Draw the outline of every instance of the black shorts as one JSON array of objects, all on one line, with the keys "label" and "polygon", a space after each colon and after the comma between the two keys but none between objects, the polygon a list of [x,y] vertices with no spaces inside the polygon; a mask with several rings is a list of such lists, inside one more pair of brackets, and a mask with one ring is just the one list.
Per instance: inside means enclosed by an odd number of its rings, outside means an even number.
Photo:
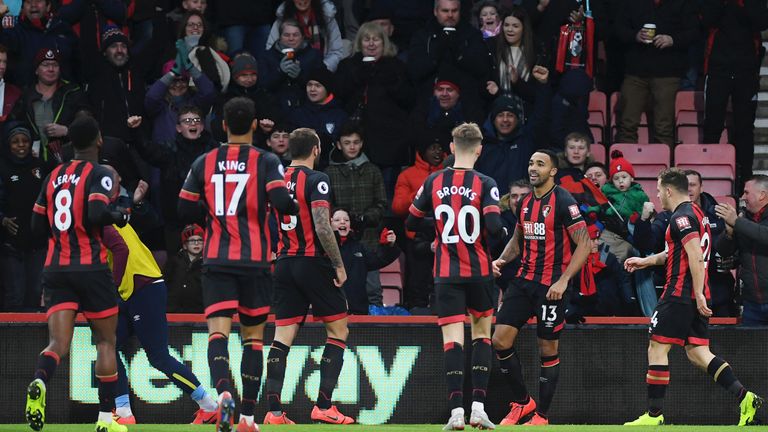
[{"label": "black shorts", "polygon": [[348,314],[348,307],[344,289],[336,287],[334,283],[335,271],[328,259],[315,257],[291,257],[278,259],[275,265],[273,277],[274,287],[274,296],[275,322],[277,326],[284,326],[303,323],[311,305],[314,319],[325,322],[330,322],[345,318]]},{"label": "black shorts", "polygon": [[491,316],[494,308],[493,295],[494,290],[493,281],[484,281],[460,283],[452,282],[435,282],[436,305],[438,316],[438,326],[459,322],[463,322],[467,311],[476,318]]},{"label": "black shorts", "polygon": [[496,324],[507,325],[520,329],[533,315],[537,320],[537,338],[548,340],[558,340],[565,324],[565,314],[566,304],[565,295],[560,300],[552,301],[546,299],[546,294],[550,287],[518,277],[515,277],[510,283],[504,294],[500,308],[496,318]]},{"label": "black shorts", "polygon": [[87,319],[102,319],[118,314],[117,291],[110,271],[105,269],[93,271],[76,271],[44,272],[42,276],[42,282],[45,304],[48,309],[47,318],[56,311],[65,310],[81,311]]},{"label": "black shorts", "polygon": [[684,346],[688,344],[709,346],[709,338],[708,327],[709,319],[699,314],[696,303],[688,304],[667,301],[658,304],[650,320],[649,329],[650,339],[660,343]]},{"label": "black shorts", "polygon": [[204,311],[206,318],[219,317],[232,317],[236,311],[239,315],[240,321],[243,325],[252,326],[265,322],[270,310],[271,278],[267,268],[231,268],[216,266],[207,266],[202,269],[202,282]]}]

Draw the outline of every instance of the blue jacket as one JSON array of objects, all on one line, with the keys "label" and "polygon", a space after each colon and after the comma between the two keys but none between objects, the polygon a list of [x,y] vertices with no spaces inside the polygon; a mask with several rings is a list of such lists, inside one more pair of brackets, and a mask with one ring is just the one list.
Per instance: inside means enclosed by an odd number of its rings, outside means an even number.
[{"label": "blue jacket", "polygon": [[298,108],[293,110],[289,115],[289,121],[297,127],[305,127],[314,129],[320,138],[321,142],[321,158],[318,164],[318,169],[322,170],[328,164],[328,160],[333,144],[338,141],[340,130],[349,117],[335,97],[326,104],[319,104],[307,102]]}]

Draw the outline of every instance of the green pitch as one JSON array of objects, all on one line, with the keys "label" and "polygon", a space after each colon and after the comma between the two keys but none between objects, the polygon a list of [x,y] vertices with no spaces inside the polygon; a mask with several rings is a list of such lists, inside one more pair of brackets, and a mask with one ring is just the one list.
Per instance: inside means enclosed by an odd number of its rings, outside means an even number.
[{"label": "green pitch", "polygon": [[[728,426],[680,426],[640,427],[626,428],[621,426],[589,425],[557,425],[544,427],[532,427],[516,426],[496,427],[500,431],[526,431],[559,432],[647,432],[655,431],[662,432],[704,432],[753,431],[768,432],[768,426],[753,426],[746,429]],[[260,426],[261,432],[418,432],[441,431],[442,425],[426,425],[340,426],[319,425],[271,426]],[[176,425],[134,425],[129,427],[129,432],[214,432],[214,427],[210,425],[204,426]],[[53,424],[45,426],[42,432],[85,432],[93,430],[93,425],[62,425]],[[31,432],[27,425],[16,425],[0,424],[0,432]],[[466,431],[473,431],[471,427],[467,427]]]}]

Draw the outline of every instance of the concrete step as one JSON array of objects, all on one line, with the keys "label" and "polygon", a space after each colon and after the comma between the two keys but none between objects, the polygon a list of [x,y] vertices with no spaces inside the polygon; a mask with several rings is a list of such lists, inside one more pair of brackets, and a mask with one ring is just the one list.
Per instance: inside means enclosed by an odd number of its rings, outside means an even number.
[{"label": "concrete step", "polygon": [[762,128],[756,128],[754,133],[755,143],[757,145],[768,145],[768,129]]}]

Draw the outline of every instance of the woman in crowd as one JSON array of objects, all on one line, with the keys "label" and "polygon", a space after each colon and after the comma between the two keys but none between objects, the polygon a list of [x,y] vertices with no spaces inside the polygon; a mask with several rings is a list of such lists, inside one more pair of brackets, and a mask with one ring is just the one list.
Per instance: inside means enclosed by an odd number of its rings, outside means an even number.
[{"label": "woman in crowd", "polygon": [[348,53],[344,52],[340,30],[335,19],[336,8],[331,0],[287,0],[278,6],[276,13],[276,18],[267,41],[267,47],[271,47],[280,36],[280,25],[284,19],[294,19],[299,23],[302,34],[306,42],[312,47],[322,52],[325,65],[331,72],[335,72],[339,63]]}]

